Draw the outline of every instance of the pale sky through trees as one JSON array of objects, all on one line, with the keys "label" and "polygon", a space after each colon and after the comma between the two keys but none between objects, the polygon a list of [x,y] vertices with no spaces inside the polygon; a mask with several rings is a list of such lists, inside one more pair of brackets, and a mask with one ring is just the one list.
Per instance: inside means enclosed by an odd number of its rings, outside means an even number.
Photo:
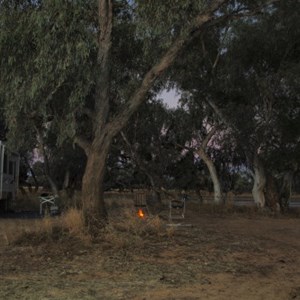
[{"label": "pale sky through trees", "polygon": [[157,98],[162,99],[165,104],[170,108],[176,108],[178,104],[178,101],[180,97],[177,90],[173,89],[169,91],[165,90],[157,96]]}]

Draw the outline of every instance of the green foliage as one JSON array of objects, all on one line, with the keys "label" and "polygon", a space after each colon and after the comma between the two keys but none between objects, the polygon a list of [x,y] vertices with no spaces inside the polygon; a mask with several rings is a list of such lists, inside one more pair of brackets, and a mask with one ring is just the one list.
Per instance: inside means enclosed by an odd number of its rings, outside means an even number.
[{"label": "green foliage", "polygon": [[[156,185],[156,187],[165,186],[164,176],[168,176],[167,171],[168,166],[176,160],[176,155],[178,155],[173,145],[168,144],[167,135],[168,127],[171,121],[170,114],[161,102],[157,101],[149,101],[143,105],[138,113],[133,117],[132,121],[124,131],[127,139],[130,145],[123,141],[119,141],[118,144],[124,149],[127,156],[131,158],[131,165],[135,171],[135,181],[145,185]],[[149,177],[149,175],[153,181],[152,183]]]},{"label": "green foliage", "polygon": [[[151,174],[157,175],[160,179],[178,176],[186,168],[192,168],[194,163],[189,155],[183,158],[176,145],[183,145],[197,136],[203,139],[209,127],[220,122],[207,102],[212,99],[231,123],[233,131],[224,131],[210,155],[220,165],[235,161],[241,164],[241,156],[232,154],[240,147],[252,151],[260,145],[266,160],[271,160],[288,153],[288,159],[282,160],[282,166],[298,160],[299,118],[299,52],[300,28],[298,12],[299,1],[281,1],[265,10],[262,15],[206,28],[177,61],[173,69],[155,85],[148,95],[150,99],[167,80],[170,86],[176,85],[185,92],[182,97],[182,108],[172,112],[168,111],[159,103],[147,103],[134,117],[126,130],[126,135]],[[95,110],[95,96],[99,79],[98,42],[99,30],[96,0],[61,1],[57,0],[1,0],[0,5],[0,101],[9,130],[10,141],[23,146],[21,150],[34,148],[37,144],[36,131],[40,131],[46,142],[50,157],[59,174],[59,164],[64,165],[67,159],[75,155],[74,161],[80,161],[82,153],[74,154],[68,138],[74,137],[75,133],[84,135],[89,142],[93,140],[96,126],[89,114]],[[109,83],[109,112],[107,119],[111,119],[128,100],[139,85],[144,75],[199,12],[203,12],[211,2],[198,0],[134,1],[114,1],[114,13],[111,57],[109,66],[111,73]],[[217,16],[232,11],[247,10],[266,1],[228,1],[229,5],[224,5],[218,12]],[[131,170],[122,170],[122,179],[138,173]],[[119,147],[112,165],[117,164],[122,152]],[[73,170],[83,169],[76,164]]]},{"label": "green foliage", "polygon": [[[6,0],[0,3],[1,16],[0,49],[1,57],[0,100],[3,104],[8,125],[10,129],[10,140],[22,145],[19,132],[24,128],[24,116],[26,121],[26,127],[43,126],[50,121],[56,123],[58,141],[62,143],[67,137],[73,137],[76,133],[91,131],[86,135],[91,139],[93,134],[91,124],[84,115],[82,108],[94,109],[95,87],[99,71],[97,60],[99,30],[98,25],[97,4],[95,0],[85,1],[19,1],[19,6],[13,0]],[[118,1],[114,7],[113,42],[111,66],[112,78],[110,83],[111,91],[111,109],[112,115],[116,112],[119,104],[125,102],[136,88],[140,78],[153,62],[152,57],[148,60],[143,57],[142,46],[142,40],[135,37],[136,25],[133,8],[125,1]]]},{"label": "green foliage", "polygon": [[198,13],[203,11],[207,4],[207,1],[199,0],[186,0],[174,1],[170,0],[162,1],[157,1],[153,0],[149,1],[137,0],[136,5],[138,27],[137,30],[137,37],[143,40],[143,50],[146,56],[151,58],[155,61],[171,44],[178,35],[191,23],[193,19]]},{"label": "green foliage", "polygon": [[[75,2],[63,1],[44,1],[40,3],[34,2],[29,5],[23,5],[1,9],[1,31],[0,35],[1,69],[1,80],[0,97],[4,103],[6,118],[12,135],[17,133],[23,126],[25,117],[30,128],[36,121],[37,116],[44,118],[52,116],[64,123],[62,127],[70,136],[75,132],[72,123],[74,111],[82,107],[94,83],[94,76],[93,57],[96,51],[96,43],[93,24],[94,16],[90,14],[94,1],[80,1]],[[10,1],[3,1],[2,7]],[[14,140],[19,140],[17,135]]]},{"label": "green foliage", "polygon": [[[299,109],[300,105],[299,54],[299,4],[294,1],[282,1],[265,9],[263,14],[237,21],[233,21],[226,26],[222,25],[207,29],[199,38],[195,39],[184,56],[179,58],[170,73],[170,77],[182,92],[181,104],[190,114],[185,124],[189,124],[188,131],[205,134],[207,128],[200,124],[205,120],[209,125],[221,120],[229,129],[223,132],[216,144],[209,152],[214,161],[223,181],[228,176],[224,173],[224,165],[234,166],[249,163],[253,154],[259,148],[260,154],[266,162],[266,166],[277,174],[286,168],[290,168],[295,162],[299,161]],[[241,1],[232,6],[235,10],[244,9],[246,5],[258,5],[255,1]],[[221,113],[222,117],[208,105],[209,101],[214,103]],[[248,157],[247,161],[244,152]]]},{"label": "green foliage", "polygon": [[171,0],[162,1],[158,2],[154,0],[148,1],[136,0],[137,8],[141,23],[141,34],[144,35],[166,37],[168,40],[174,38],[180,31],[184,24],[191,22],[193,18],[199,14],[199,12],[203,12],[207,4],[207,1],[186,0],[182,1],[182,0],[177,1]]},{"label": "green foliage", "polygon": [[286,168],[299,159],[298,139],[300,135],[299,126],[299,109],[300,105],[299,90],[300,47],[299,42],[300,36],[298,11],[300,7],[298,2],[288,1],[279,3],[273,13],[262,16],[254,22],[237,24],[233,31],[233,38],[228,47],[229,66],[228,71],[230,75],[231,86],[242,86],[242,90],[239,91],[240,105],[246,107],[243,103],[248,103],[247,114],[252,118],[241,124],[237,117],[235,123],[239,126],[242,136],[247,132],[247,136],[251,137],[255,147],[260,144],[262,154],[268,162],[269,167],[274,171]]}]

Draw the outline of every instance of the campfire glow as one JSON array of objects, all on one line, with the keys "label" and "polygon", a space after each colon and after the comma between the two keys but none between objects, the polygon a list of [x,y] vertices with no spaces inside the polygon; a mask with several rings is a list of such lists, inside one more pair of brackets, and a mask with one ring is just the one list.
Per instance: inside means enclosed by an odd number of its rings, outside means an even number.
[{"label": "campfire glow", "polygon": [[139,209],[137,213],[138,215],[138,217],[143,218],[145,217],[145,215],[142,209]]}]

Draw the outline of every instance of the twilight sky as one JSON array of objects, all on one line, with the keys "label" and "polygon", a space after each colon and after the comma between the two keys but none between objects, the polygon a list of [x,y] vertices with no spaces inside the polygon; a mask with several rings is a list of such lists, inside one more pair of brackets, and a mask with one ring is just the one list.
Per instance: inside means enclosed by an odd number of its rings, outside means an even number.
[{"label": "twilight sky", "polygon": [[158,98],[163,100],[163,102],[167,104],[168,107],[172,108],[176,108],[178,101],[180,97],[175,89],[173,89],[169,91],[169,92],[165,90],[161,93],[158,96]]}]

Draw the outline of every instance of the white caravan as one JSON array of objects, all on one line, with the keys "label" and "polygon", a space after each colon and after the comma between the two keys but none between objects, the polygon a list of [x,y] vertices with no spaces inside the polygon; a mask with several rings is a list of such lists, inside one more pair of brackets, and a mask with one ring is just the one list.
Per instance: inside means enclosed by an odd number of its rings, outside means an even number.
[{"label": "white caravan", "polygon": [[19,154],[9,151],[8,151],[3,142],[0,141],[0,211],[7,211],[11,209],[14,202],[15,202],[18,188],[19,178],[19,171],[20,159]]}]

